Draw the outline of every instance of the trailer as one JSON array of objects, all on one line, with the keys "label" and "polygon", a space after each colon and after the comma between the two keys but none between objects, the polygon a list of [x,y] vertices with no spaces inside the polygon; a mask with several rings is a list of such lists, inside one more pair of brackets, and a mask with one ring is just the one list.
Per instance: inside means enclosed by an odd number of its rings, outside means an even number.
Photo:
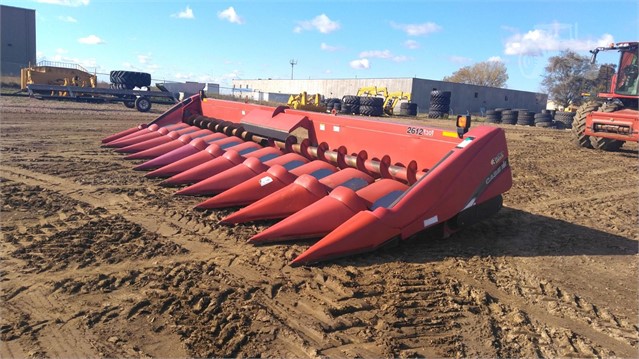
[{"label": "trailer", "polygon": [[122,102],[126,108],[134,108],[141,112],[148,112],[152,106],[152,102],[161,102],[153,99],[163,98],[172,103],[179,102],[178,98],[175,93],[166,91],[133,90],[121,89],[96,88],[72,86],[44,85],[40,84],[28,84],[27,91],[30,97],[45,100],[51,99],[60,100],[67,100],[83,102],[108,103]]}]

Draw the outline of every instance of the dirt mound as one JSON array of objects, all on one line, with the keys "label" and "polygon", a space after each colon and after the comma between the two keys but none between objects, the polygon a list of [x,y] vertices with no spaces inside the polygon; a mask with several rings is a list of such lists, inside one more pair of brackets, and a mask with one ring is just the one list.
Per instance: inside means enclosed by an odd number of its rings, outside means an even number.
[{"label": "dirt mound", "polygon": [[[160,105],[147,115],[118,106],[50,102],[0,97],[3,113],[0,141],[2,172],[0,180],[2,228],[0,246],[0,357],[551,357],[635,357],[639,354],[637,208],[639,176],[636,170],[637,144],[628,144],[619,152],[611,153],[573,148],[569,131],[505,125],[515,186],[504,197],[505,207],[498,215],[442,241],[421,235],[397,246],[312,267],[292,268],[287,264],[313,242],[304,241],[256,247],[245,241],[273,222],[233,226],[221,226],[218,221],[235,210],[195,211],[191,208],[203,198],[182,198],[131,169],[140,162],[124,160],[121,155],[98,146],[102,137],[150,120],[164,110]],[[443,120],[425,120],[428,125],[452,126]]]}]

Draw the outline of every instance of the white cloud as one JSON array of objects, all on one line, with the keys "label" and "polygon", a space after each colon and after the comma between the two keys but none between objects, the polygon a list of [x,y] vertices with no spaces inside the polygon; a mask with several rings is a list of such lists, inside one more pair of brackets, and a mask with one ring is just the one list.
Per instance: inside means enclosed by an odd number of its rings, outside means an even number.
[{"label": "white cloud", "polygon": [[56,62],[60,62],[78,64],[85,68],[90,72],[93,72],[93,70],[100,72],[106,71],[97,64],[97,60],[94,58],[83,59],[79,58],[65,56],[63,53],[57,53],[50,58],[43,55],[42,58],[44,60],[48,60]]},{"label": "white cloud", "polygon": [[334,52],[340,50],[340,48],[338,47],[329,45],[325,43],[321,43],[320,48],[321,50],[330,52]]},{"label": "white cloud", "polygon": [[83,38],[79,38],[78,41],[79,42],[83,44],[94,45],[103,44],[104,42],[102,39],[95,35],[90,35],[88,36]]},{"label": "white cloud", "polygon": [[192,19],[194,18],[194,14],[192,9],[187,5],[186,9],[176,14],[172,14],[171,17],[183,19]]},{"label": "white cloud", "polygon": [[320,32],[326,34],[338,30],[340,26],[339,22],[331,20],[327,15],[323,14],[317,16],[311,20],[301,21],[298,22],[298,26],[295,27],[293,31],[296,33],[299,33],[305,30],[308,31],[312,30],[316,30]]},{"label": "white cloud", "polygon": [[233,7],[230,7],[220,12],[218,12],[218,18],[224,20],[226,20],[232,23],[238,24],[242,24],[244,23],[244,19],[238,15]]},{"label": "white cloud", "polygon": [[333,71],[329,69],[327,69],[324,71],[324,75],[325,74],[329,75],[333,73]]},{"label": "white cloud", "polygon": [[504,60],[499,56],[492,56],[490,57],[489,57],[487,61],[490,62],[504,62]]},{"label": "white cloud", "polygon": [[362,59],[354,60],[349,62],[350,67],[354,69],[368,69],[370,68],[370,64],[368,59],[364,58]]},{"label": "white cloud", "polygon": [[404,42],[404,46],[409,49],[416,49],[420,47],[420,46],[418,42],[414,40],[408,40]]},{"label": "white cloud", "polygon": [[149,55],[137,55],[138,61],[141,64],[148,64],[150,62],[151,58],[151,56]]},{"label": "white cloud", "polygon": [[70,16],[58,16],[58,18],[60,21],[72,23],[77,23],[77,20],[74,18]]},{"label": "white cloud", "polygon": [[449,61],[453,62],[453,63],[462,65],[463,64],[467,64],[472,62],[472,59],[467,57],[453,55],[448,57]]},{"label": "white cloud", "polygon": [[154,63],[152,63],[152,58],[151,54],[145,54],[147,55],[141,54],[143,55],[136,55],[137,59],[137,63],[125,62],[122,63],[122,67],[128,70],[146,72],[153,73],[157,72],[157,70],[162,68],[162,66]]},{"label": "white cloud", "polygon": [[388,50],[372,50],[370,51],[364,51],[359,54],[359,58],[364,58],[368,57],[375,58],[388,59],[393,57],[392,53]]},{"label": "white cloud", "polygon": [[531,30],[524,34],[517,33],[508,38],[505,45],[504,52],[507,55],[523,55],[538,56],[549,51],[560,51],[564,50],[585,51],[614,42],[613,36],[609,34],[603,34],[598,40],[580,40],[572,38],[561,38],[558,30],[558,25],[548,29],[539,29]]},{"label": "white cloud", "polygon": [[412,57],[408,57],[403,55],[398,55],[400,56],[393,56],[392,61],[397,62],[405,62],[413,59]]},{"label": "white cloud", "polygon": [[35,0],[35,2],[48,4],[65,6],[76,7],[81,6],[85,6],[89,5],[90,1],[91,0]]},{"label": "white cloud", "polygon": [[403,31],[410,36],[416,36],[425,35],[436,32],[441,31],[442,27],[433,22],[429,22],[418,24],[399,24],[391,21],[391,26],[396,29]]},{"label": "white cloud", "polygon": [[221,78],[222,81],[235,79],[239,79],[242,71],[236,70],[233,71],[222,75]]},{"label": "white cloud", "polygon": [[195,76],[191,73],[185,74],[179,72],[174,75],[174,76],[176,80],[190,80]]},{"label": "white cloud", "polygon": [[387,59],[391,60],[395,62],[404,62],[412,59],[403,55],[395,55],[389,50],[371,50],[369,51],[364,51],[359,54],[359,58],[374,58]]}]

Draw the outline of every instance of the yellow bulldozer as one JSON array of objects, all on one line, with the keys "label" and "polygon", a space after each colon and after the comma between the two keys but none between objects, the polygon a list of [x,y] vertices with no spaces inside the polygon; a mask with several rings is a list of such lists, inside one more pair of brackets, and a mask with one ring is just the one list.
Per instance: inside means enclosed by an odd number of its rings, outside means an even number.
[{"label": "yellow bulldozer", "polygon": [[401,101],[411,102],[411,93],[401,91],[389,92],[386,87],[368,86],[370,87],[363,87],[359,88],[357,92],[357,96],[381,97],[384,98],[383,108],[384,112],[388,115],[393,115],[394,109]]},{"label": "yellow bulldozer", "polygon": [[357,96],[385,97],[384,98],[388,97],[388,91],[386,87],[381,87],[371,86],[369,87],[363,87],[358,89]]},{"label": "yellow bulldozer", "polygon": [[407,93],[400,91],[395,92],[389,92],[386,97],[383,105],[384,111],[388,115],[393,115],[395,107],[402,101],[411,102],[411,93]]},{"label": "yellow bulldozer", "polygon": [[297,95],[290,95],[287,105],[295,109],[318,112],[326,112],[327,107],[322,102],[322,95],[318,94],[310,95],[305,91]]},{"label": "yellow bulldozer", "polygon": [[90,73],[80,65],[58,62],[40,61],[37,65],[24,68],[21,69],[21,86],[22,90],[26,90],[28,85],[33,84],[90,87],[95,88],[97,84],[97,76]]}]

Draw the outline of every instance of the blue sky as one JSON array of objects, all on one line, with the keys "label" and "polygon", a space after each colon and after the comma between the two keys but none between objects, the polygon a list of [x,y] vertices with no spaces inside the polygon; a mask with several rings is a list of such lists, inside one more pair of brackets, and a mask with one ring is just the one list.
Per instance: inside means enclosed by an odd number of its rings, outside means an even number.
[{"label": "blue sky", "polygon": [[[508,70],[508,88],[529,91],[540,91],[540,78],[548,58],[567,48],[586,54],[588,49],[612,42],[639,40],[639,4],[635,1],[418,1],[274,1],[148,0],[136,1],[114,0],[1,0],[0,4],[36,9],[37,60],[74,62],[101,73],[117,70],[150,71],[154,80],[194,81],[215,82],[228,87],[234,78],[245,79],[269,78],[286,79],[291,77],[290,59],[295,59],[294,75],[295,79],[415,77],[440,80],[463,66],[487,60],[504,62]],[[617,63],[614,54],[599,56],[602,61]]]}]

